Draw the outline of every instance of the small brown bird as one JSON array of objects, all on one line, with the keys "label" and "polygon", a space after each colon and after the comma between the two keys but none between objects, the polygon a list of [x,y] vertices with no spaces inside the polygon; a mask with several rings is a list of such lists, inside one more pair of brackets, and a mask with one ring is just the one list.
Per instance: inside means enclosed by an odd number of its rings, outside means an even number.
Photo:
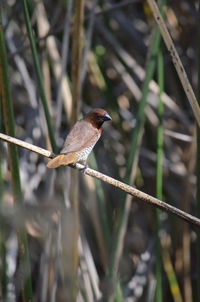
[{"label": "small brown bird", "polygon": [[110,115],[103,109],[94,109],[89,112],[84,118],[76,122],[70,131],[66,139],[63,147],[59,155],[49,161],[47,165],[48,168],[56,168],[63,165],[67,165],[79,162],[84,162],[85,164],[90,153],[100,137],[102,132],[102,126],[105,121],[111,120]]}]

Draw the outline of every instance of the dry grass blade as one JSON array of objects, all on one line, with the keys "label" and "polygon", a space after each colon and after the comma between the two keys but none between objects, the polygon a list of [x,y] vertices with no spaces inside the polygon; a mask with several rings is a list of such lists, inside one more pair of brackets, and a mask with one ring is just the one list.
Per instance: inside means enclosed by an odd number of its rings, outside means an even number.
[{"label": "dry grass blade", "polygon": [[[61,73],[62,75],[61,59],[56,42],[56,40],[54,36],[48,36],[48,32],[50,31],[50,25],[48,20],[46,11],[43,3],[42,2],[38,2],[37,7],[38,10],[40,10],[40,14],[43,15],[43,25],[44,35],[46,34],[47,35],[46,40],[47,38],[46,43],[47,49],[52,67],[53,74],[55,78],[57,83],[60,79]],[[64,107],[66,114],[68,118],[71,116],[72,104],[72,100],[71,93],[68,81],[66,77],[65,76],[61,84],[61,89],[63,100]]]},{"label": "dry grass blade", "polygon": [[191,106],[193,110],[194,115],[199,126],[200,126],[200,108],[197,101],[194,93],[188,78],[185,70],[178,54],[175,47],[171,37],[169,33],[163,18],[155,1],[156,0],[148,0],[149,5],[151,8],[155,19],[159,27],[167,48],[170,53],[173,62],[180,80],[182,84],[182,86],[187,96]]}]

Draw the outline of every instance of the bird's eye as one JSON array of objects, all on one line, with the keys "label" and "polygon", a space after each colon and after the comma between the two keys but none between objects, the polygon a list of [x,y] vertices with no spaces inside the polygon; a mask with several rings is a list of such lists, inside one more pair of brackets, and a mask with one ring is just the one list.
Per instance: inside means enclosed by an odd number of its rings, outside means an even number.
[{"label": "bird's eye", "polygon": [[99,119],[102,119],[102,115],[98,114],[95,116]]}]

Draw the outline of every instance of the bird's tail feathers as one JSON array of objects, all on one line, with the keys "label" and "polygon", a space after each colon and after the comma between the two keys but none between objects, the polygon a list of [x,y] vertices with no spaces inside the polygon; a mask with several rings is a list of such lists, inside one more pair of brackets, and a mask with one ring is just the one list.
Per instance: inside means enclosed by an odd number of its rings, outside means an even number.
[{"label": "bird's tail feathers", "polygon": [[47,167],[50,168],[56,168],[64,165],[68,165],[74,163],[78,161],[77,155],[75,153],[71,152],[71,153],[64,154],[60,154],[56,156],[56,157],[52,159],[47,163]]}]

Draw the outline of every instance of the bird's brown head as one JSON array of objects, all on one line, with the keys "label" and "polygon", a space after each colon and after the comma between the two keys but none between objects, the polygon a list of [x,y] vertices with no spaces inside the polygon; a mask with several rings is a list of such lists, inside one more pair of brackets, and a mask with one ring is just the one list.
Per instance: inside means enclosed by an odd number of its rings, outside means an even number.
[{"label": "bird's brown head", "polygon": [[99,108],[91,110],[85,117],[84,120],[89,121],[95,127],[99,129],[100,129],[104,122],[112,120],[112,119],[108,113],[103,109]]}]

